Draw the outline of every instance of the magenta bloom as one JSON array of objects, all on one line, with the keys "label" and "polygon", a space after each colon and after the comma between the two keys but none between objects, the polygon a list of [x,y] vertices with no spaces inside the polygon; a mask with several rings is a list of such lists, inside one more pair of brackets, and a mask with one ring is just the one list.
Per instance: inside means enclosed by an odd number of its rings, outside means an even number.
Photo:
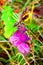
[{"label": "magenta bloom", "polygon": [[22,53],[25,54],[29,53],[30,49],[28,45],[25,43],[21,43],[21,44],[17,46],[18,50]]},{"label": "magenta bloom", "polygon": [[29,39],[30,41],[30,37],[28,37],[28,36],[25,32],[26,29],[23,28],[21,32],[21,29],[19,29],[11,36],[9,40],[12,44],[14,46],[16,46],[21,53],[26,54],[30,51],[30,49],[27,43],[26,43]]}]

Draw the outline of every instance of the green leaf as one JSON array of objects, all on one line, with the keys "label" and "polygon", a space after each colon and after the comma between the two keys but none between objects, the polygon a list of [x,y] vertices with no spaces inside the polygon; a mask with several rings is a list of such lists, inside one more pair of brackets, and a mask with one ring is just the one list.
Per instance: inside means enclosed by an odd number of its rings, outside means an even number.
[{"label": "green leaf", "polygon": [[17,30],[17,27],[13,27],[13,25],[18,19],[18,15],[14,13],[13,12],[12,8],[9,6],[4,6],[4,10],[2,12],[2,20],[3,20],[5,25],[4,30],[5,31],[4,34],[5,37],[8,38]]},{"label": "green leaf", "polygon": [[6,41],[6,39],[2,36],[0,36],[0,41]]},{"label": "green leaf", "polygon": [[[31,32],[37,32],[39,28],[39,27],[35,22],[37,21],[31,20],[33,21],[29,22],[29,24],[26,24],[26,27],[31,30],[33,31]],[[25,23],[24,22],[24,24],[25,24]]]}]

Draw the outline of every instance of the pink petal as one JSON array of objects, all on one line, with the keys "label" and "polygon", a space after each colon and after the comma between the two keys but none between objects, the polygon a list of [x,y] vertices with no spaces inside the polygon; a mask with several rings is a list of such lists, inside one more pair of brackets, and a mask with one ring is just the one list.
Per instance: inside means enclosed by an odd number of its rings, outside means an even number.
[{"label": "pink petal", "polygon": [[24,53],[24,50],[22,46],[20,45],[17,47],[20,52],[23,53]]},{"label": "pink petal", "polygon": [[18,37],[14,36],[11,36],[9,40],[13,46],[17,46],[22,42],[20,42]]},{"label": "pink petal", "polygon": [[27,42],[26,41],[30,40],[30,36],[29,38],[28,35],[25,33],[24,33],[20,36],[20,40],[23,42]]},{"label": "pink petal", "polygon": [[30,50],[29,46],[25,43],[23,43],[21,44],[17,47],[20,52],[24,54],[27,54]]}]

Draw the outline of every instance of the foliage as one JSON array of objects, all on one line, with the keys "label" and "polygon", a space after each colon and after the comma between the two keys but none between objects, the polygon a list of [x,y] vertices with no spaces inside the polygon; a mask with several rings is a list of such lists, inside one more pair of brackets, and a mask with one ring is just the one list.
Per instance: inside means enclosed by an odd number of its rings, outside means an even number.
[{"label": "foliage", "polygon": [[16,31],[17,28],[15,26],[13,29],[13,24],[17,21],[18,17],[17,15],[13,13],[12,8],[9,6],[4,6],[4,10],[2,10],[2,19],[4,22],[5,27],[4,28],[5,31],[4,36],[7,38],[11,37],[9,36],[12,35],[14,31]]},{"label": "foliage", "polygon": [[[34,8],[40,7],[41,3],[43,6],[43,0],[12,0],[12,2],[8,2],[8,0],[7,0],[3,6],[1,8],[0,6],[1,10],[1,14],[0,15],[1,15],[0,22],[0,60],[1,64],[6,65],[43,65],[43,27],[42,23],[43,23],[43,16],[41,16],[43,14],[37,14],[37,12],[34,12]],[[16,46],[12,45],[17,43],[19,47],[20,46],[19,43],[20,45],[21,43],[23,48],[23,44],[20,42],[23,42],[24,43],[25,41],[25,46],[27,44],[30,49],[30,52],[28,53],[24,52],[26,53],[24,54],[18,50],[17,46]],[[14,10],[19,8],[20,9],[19,13],[15,13]],[[15,33],[16,33],[19,28],[19,31],[16,35],[16,39],[18,36],[18,39],[15,40]],[[25,33],[24,30],[23,26],[21,27],[20,28],[21,24],[23,24],[26,29]],[[26,21],[26,17],[24,21],[22,18],[27,15],[28,15],[27,19]],[[14,39],[13,38],[13,42],[11,38],[10,42],[9,40],[12,35]],[[27,34],[26,35],[28,36],[26,37],[25,35],[22,37],[22,34]],[[27,38],[27,37],[29,37],[31,39],[26,41]],[[26,14],[25,12],[25,8],[27,7]],[[18,23],[18,25],[16,26],[13,25],[15,24]],[[41,36],[41,39],[38,38]],[[18,40],[19,39],[19,42],[17,42]],[[27,14],[28,11],[29,14]],[[20,31],[21,33],[21,34],[19,33]],[[42,17],[41,19],[40,17],[41,17]],[[22,48],[20,49],[22,50]],[[32,12],[29,12],[30,11]],[[24,48],[23,49],[24,51]],[[25,49],[26,51],[26,48]]]}]

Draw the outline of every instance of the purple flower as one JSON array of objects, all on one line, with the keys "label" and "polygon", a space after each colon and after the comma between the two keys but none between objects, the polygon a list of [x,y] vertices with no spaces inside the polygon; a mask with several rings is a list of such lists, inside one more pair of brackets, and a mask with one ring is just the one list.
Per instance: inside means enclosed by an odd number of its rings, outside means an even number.
[{"label": "purple flower", "polygon": [[23,24],[22,24],[18,26],[18,30],[24,32],[27,30],[24,26]]},{"label": "purple flower", "polygon": [[17,46],[18,50],[22,53],[25,54],[29,53],[30,49],[28,45],[25,43],[21,43],[21,44]]},{"label": "purple flower", "polygon": [[21,29],[19,29],[11,36],[9,40],[13,46],[16,46],[21,53],[26,54],[30,51],[30,49],[27,43],[26,43],[29,39],[30,41],[30,37],[28,37],[28,36],[24,31],[27,31],[23,29],[25,28],[22,28],[22,32]]}]

